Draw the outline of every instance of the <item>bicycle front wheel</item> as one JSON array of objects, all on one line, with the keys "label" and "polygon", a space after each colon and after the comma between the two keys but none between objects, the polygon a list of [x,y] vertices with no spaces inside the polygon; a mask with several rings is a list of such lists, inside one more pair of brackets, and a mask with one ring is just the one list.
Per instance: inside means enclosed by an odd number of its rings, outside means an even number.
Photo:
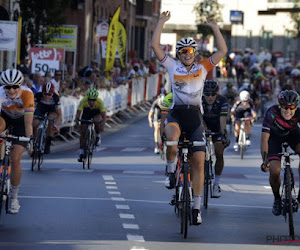
[{"label": "bicycle front wheel", "polygon": [[181,224],[182,232],[185,239],[187,237],[188,229],[188,225],[190,217],[190,197],[189,190],[188,173],[188,169],[189,167],[187,163],[184,163],[184,174],[183,181],[182,198],[181,203],[182,201],[181,220]]},{"label": "bicycle front wheel", "polygon": [[287,171],[285,173],[285,179],[286,177],[285,184],[286,184],[285,189],[286,195],[285,193],[286,199],[286,203],[288,215],[289,227],[289,233],[293,240],[295,240],[294,226],[293,213],[293,207],[292,193],[291,180],[292,182],[291,176],[291,172],[288,168]]},{"label": "bicycle front wheel", "polygon": [[244,157],[244,153],[245,149],[243,145],[240,145],[240,156],[242,160]]},{"label": "bicycle front wheel", "polygon": [[45,148],[46,142],[46,135],[45,131],[42,131],[41,129],[40,146],[39,144],[38,157],[38,170],[40,170],[41,169],[44,158],[44,153],[43,153]]},{"label": "bicycle front wheel", "polygon": [[4,166],[2,173],[2,175],[0,181],[0,218],[1,220],[2,211],[3,201],[4,201],[3,199],[6,194],[5,192],[6,178],[6,174],[7,168]]},{"label": "bicycle front wheel", "polygon": [[204,196],[203,204],[205,208],[206,210],[208,206],[208,201],[209,185],[209,161],[206,160],[205,162],[204,171],[205,176],[204,183],[204,190],[203,188]]},{"label": "bicycle front wheel", "polygon": [[85,142],[84,157],[82,162],[83,164],[83,169],[85,169],[88,164],[88,157],[90,153],[90,145],[92,142],[91,143],[91,138],[90,129],[87,129],[86,132]]}]

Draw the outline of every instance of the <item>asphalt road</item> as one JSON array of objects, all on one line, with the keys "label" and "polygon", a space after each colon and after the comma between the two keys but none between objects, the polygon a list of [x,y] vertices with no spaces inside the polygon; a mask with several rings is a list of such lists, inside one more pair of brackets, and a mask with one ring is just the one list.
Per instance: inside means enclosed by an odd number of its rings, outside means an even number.
[{"label": "asphalt road", "polygon": [[[179,218],[175,217],[174,208],[168,204],[174,191],[165,189],[164,184],[164,162],[153,151],[153,131],[148,126],[146,114],[142,114],[135,123],[105,135],[102,140],[102,144],[96,153],[90,170],[82,170],[82,166],[77,160],[78,142],[74,141],[67,144],[59,144],[53,147],[53,153],[47,156],[41,171],[31,172],[30,158],[24,155],[22,162],[24,170],[20,195],[21,210],[17,215],[3,215],[0,224],[0,249],[102,249],[152,249],[156,250],[171,249],[299,249],[300,242],[282,242],[288,240],[288,225],[282,216],[276,217],[271,212],[273,197],[268,181],[268,174],[260,171],[259,145],[261,124],[257,123],[252,128],[252,144],[246,151],[244,160],[240,160],[239,153],[232,151],[233,141],[225,154],[225,166],[221,180],[222,196],[218,199],[210,199],[208,209],[202,208],[203,223],[199,226],[190,226],[187,239],[183,239],[180,230]],[[300,215],[295,214],[295,223],[296,239],[300,241]],[[298,159],[292,165],[297,167]],[[299,180],[296,168],[294,173]]]}]

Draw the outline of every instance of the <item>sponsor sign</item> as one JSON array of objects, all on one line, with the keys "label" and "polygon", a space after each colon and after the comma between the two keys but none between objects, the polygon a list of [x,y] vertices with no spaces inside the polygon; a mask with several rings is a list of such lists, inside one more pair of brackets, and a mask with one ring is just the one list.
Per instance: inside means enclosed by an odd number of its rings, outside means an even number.
[{"label": "sponsor sign", "polygon": [[45,76],[45,73],[50,71],[52,76],[54,75],[55,70],[60,68],[60,62],[64,60],[64,50],[62,49],[50,48],[36,48],[34,47],[29,49],[29,57],[32,61],[31,66],[31,72],[34,73],[40,73]]},{"label": "sponsor sign", "polygon": [[18,32],[18,22],[8,21],[0,21],[0,50],[9,51],[13,51],[17,50]]}]

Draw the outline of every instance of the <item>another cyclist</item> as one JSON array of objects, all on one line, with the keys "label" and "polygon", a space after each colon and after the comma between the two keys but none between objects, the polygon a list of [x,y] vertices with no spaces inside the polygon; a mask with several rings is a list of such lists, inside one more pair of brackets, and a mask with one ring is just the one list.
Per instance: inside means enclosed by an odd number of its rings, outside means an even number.
[{"label": "another cyclist", "polygon": [[[201,101],[204,84],[204,80],[208,72],[224,57],[227,52],[227,47],[225,42],[214,18],[207,18],[207,25],[210,26],[214,33],[218,49],[211,57],[203,60],[202,64],[196,64],[195,60],[197,44],[193,38],[182,38],[176,45],[176,54],[179,60],[177,61],[166,54],[160,47],[160,38],[164,23],[170,19],[170,11],[162,12],[159,20],[153,35],[152,42],[152,47],[158,59],[168,71],[171,80],[173,96],[173,103],[165,124],[164,130],[167,140],[172,141],[179,141],[180,136],[182,131],[186,132],[189,140],[204,141],[202,117],[203,112],[202,99]],[[202,147],[193,147],[193,154],[190,160],[192,171],[194,205],[192,213],[192,224],[199,225],[202,221],[200,209],[201,200],[204,178],[205,146]],[[167,188],[174,188],[175,184],[175,170],[177,146],[167,147],[167,176],[165,184]]]},{"label": "another cyclist", "polygon": [[251,130],[251,121],[255,120],[257,116],[252,100],[248,91],[242,91],[239,95],[239,100],[236,101],[233,106],[231,110],[231,116],[235,123],[235,129],[234,133],[236,140],[235,144],[234,144],[233,148],[237,151],[239,146],[238,145],[239,134],[241,123],[240,119],[242,118],[246,118],[245,125],[246,141],[246,145],[250,146],[251,144],[250,138]]},{"label": "another cyclist", "polygon": [[229,146],[230,142],[227,136],[226,125],[228,109],[228,103],[227,99],[223,96],[218,94],[219,86],[217,82],[213,80],[206,80],[204,86],[204,98],[202,98],[203,102],[202,103],[204,111],[203,117],[205,125],[203,126],[207,129],[213,132],[220,133],[220,135],[213,135],[212,138],[214,145],[216,157],[215,170],[215,179],[213,187],[213,197],[218,199],[221,195],[221,190],[219,184],[223,168],[224,168],[224,158],[223,156],[225,147]]},{"label": "another cyclist", "polygon": [[[295,152],[300,152],[300,129],[297,124],[300,120],[300,111],[297,107],[300,101],[299,96],[296,91],[290,90],[280,91],[278,98],[279,105],[274,105],[268,109],[265,115],[263,123],[261,139],[261,154],[264,162],[264,156],[266,153],[268,156],[266,165],[264,163],[260,166],[263,172],[270,171],[269,181],[274,195],[273,214],[277,216],[281,214],[281,200],[279,191],[281,183],[280,177],[281,167],[281,156],[278,154],[282,152],[282,143],[286,141]],[[298,200],[300,200],[300,194],[298,194]],[[298,170],[300,174],[300,164]]]},{"label": "another cyclist", "polygon": [[237,89],[234,87],[232,82],[228,82],[224,88],[222,90],[222,95],[228,100],[228,104],[231,106],[232,106],[236,98],[239,94]]},{"label": "another cyclist", "polygon": [[50,151],[51,143],[54,133],[59,130],[58,126],[62,119],[62,113],[61,109],[60,98],[58,94],[55,90],[54,84],[48,81],[42,88],[42,92],[35,93],[35,99],[36,109],[34,113],[33,130],[34,138],[37,134],[37,129],[41,121],[46,113],[48,113],[48,122],[49,120],[47,131],[47,137],[46,137],[44,153],[49,155]]},{"label": "another cyclist", "polygon": [[159,154],[159,142],[160,130],[161,112],[161,107],[164,97],[163,93],[156,98],[156,99],[152,104],[152,105],[148,114],[148,119],[149,125],[150,127],[154,127],[154,137],[155,145],[154,152],[155,154]]},{"label": "another cyclist", "polygon": [[[86,95],[80,102],[78,107],[76,116],[74,120],[78,120],[80,116],[84,120],[89,120],[93,118],[94,121],[98,122],[102,121],[102,123],[95,123],[96,137],[96,145],[99,146],[101,138],[100,132],[103,132],[106,120],[106,112],[104,104],[102,100],[98,96],[99,94],[96,88],[91,88],[87,90]],[[85,133],[88,126],[88,122],[81,122],[80,131],[80,145],[79,156],[78,161],[81,162],[84,157],[85,139]]]},{"label": "another cyclist", "polygon": [[[24,79],[23,75],[20,70],[12,69],[13,70],[8,69],[2,72],[0,77],[0,81],[2,85],[0,88],[0,104],[1,108],[0,127],[2,133],[5,129],[9,129],[9,133],[15,136],[22,136],[31,137],[33,133],[32,122],[33,124],[34,102],[34,96],[31,90],[25,86],[21,86]],[[28,143],[17,141],[13,141],[13,146],[11,150],[11,175],[10,177],[12,186],[10,204],[10,213],[14,214],[18,213],[20,207],[18,199],[18,193],[22,175],[21,159],[22,155]]]}]

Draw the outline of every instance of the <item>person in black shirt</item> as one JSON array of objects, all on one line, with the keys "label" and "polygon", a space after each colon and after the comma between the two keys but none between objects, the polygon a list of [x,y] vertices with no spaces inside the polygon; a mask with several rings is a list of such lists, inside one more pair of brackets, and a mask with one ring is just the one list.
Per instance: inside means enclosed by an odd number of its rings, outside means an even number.
[{"label": "person in black shirt", "polygon": [[213,135],[212,138],[214,145],[216,157],[215,170],[215,179],[213,187],[213,197],[218,199],[221,195],[221,191],[219,183],[224,165],[224,158],[223,156],[225,147],[229,146],[230,142],[227,136],[226,125],[228,109],[228,103],[227,99],[223,96],[218,94],[219,88],[218,83],[213,80],[206,80],[204,84],[204,95],[202,99],[203,101],[202,103],[204,111],[203,117],[205,129],[209,130],[213,132],[220,133],[219,135]]}]

